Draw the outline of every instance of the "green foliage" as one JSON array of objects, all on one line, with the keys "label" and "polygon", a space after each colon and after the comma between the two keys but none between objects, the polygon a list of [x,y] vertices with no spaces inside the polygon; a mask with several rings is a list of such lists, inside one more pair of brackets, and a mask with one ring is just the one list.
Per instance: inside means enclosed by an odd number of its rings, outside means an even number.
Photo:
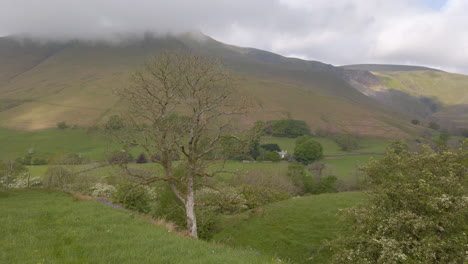
[{"label": "green foliage", "polygon": [[414,125],[419,125],[420,123],[421,122],[417,119],[413,119],[412,121],[411,119],[411,123]]},{"label": "green foliage", "polygon": [[287,175],[288,177],[293,183],[295,185],[301,190],[300,193],[302,195],[306,193],[313,193],[314,187],[314,180],[311,175],[307,173],[306,167],[301,163],[295,162],[291,163],[289,163],[288,168]]},{"label": "green foliage", "polygon": [[61,129],[62,130],[67,129],[69,127],[66,123],[65,121],[62,121],[57,123],[57,128]]},{"label": "green foliage", "polygon": [[268,151],[274,151],[278,152],[282,150],[281,149],[278,144],[272,143],[268,144],[264,144],[260,145],[261,148]]},{"label": "green foliage", "polygon": [[281,158],[278,152],[272,151],[268,152],[266,152],[265,156],[265,160],[270,161],[277,162],[281,160]]},{"label": "green foliage", "polygon": [[466,247],[468,240],[466,233],[466,224],[468,220],[468,208],[466,202],[466,168],[468,164],[468,151],[466,147],[455,152],[445,151],[436,152],[425,146],[423,153],[413,153],[408,151],[408,147],[401,144],[394,144],[383,159],[372,162],[364,168],[372,188],[370,194],[368,203],[348,211],[347,216],[352,222],[349,234],[337,241],[335,245],[338,252],[333,263],[463,263],[466,259]]},{"label": "green foliage", "polygon": [[112,200],[116,203],[120,204],[126,208],[136,211],[144,213],[150,212],[151,208],[151,198],[148,193],[147,189],[142,186],[129,183],[123,183],[116,188],[116,192],[113,193]]},{"label": "green foliage", "polygon": [[244,185],[240,187],[240,193],[244,196],[246,200],[246,204],[249,208],[253,208],[283,200],[290,198],[290,194],[283,191],[273,189],[265,187],[257,187],[248,185]]},{"label": "green foliage", "polygon": [[185,214],[184,205],[179,201],[175,195],[170,189],[169,184],[163,183],[156,186],[157,199],[154,210],[154,216],[165,219],[174,223],[180,227],[185,227],[186,222],[185,218]]},{"label": "green foliage", "polygon": [[304,137],[300,137],[296,142],[296,146],[294,150],[294,158],[299,161],[305,164],[308,164],[323,157],[323,149],[321,144],[311,139],[305,139]]},{"label": "green foliage", "polygon": [[123,128],[124,128],[124,122],[122,118],[118,115],[112,115],[109,119],[105,125],[105,129],[108,130],[119,130]]},{"label": "green foliage", "polygon": [[448,142],[450,138],[450,134],[448,132],[444,131],[441,131],[438,136],[434,141],[434,142],[439,149],[447,147]]},{"label": "green foliage", "polygon": [[287,119],[282,120],[275,120],[267,121],[265,127],[265,134],[278,137],[286,137],[295,138],[299,136],[306,135],[310,135],[311,133],[310,129],[305,121],[299,120]]},{"label": "green foliage", "polygon": [[46,178],[46,187],[49,188],[63,189],[62,190],[69,188],[73,180],[72,177],[72,172],[68,169],[63,166],[49,166],[45,174]]},{"label": "green foliage", "polygon": [[337,188],[337,183],[338,179],[336,176],[332,175],[328,175],[323,177],[317,182],[316,182],[311,193],[315,194],[328,193],[333,193],[338,191]]},{"label": "green foliage", "polygon": [[346,151],[351,151],[356,149],[359,147],[357,137],[351,134],[347,133],[347,134],[339,136],[335,138],[335,142],[339,145],[341,150]]}]

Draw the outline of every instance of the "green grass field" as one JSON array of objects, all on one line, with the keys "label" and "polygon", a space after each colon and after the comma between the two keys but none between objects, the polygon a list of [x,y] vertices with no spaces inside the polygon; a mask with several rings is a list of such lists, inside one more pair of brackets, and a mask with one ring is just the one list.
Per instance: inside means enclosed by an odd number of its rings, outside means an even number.
[{"label": "green grass field", "polygon": [[77,129],[69,129],[63,130],[55,129],[33,132],[22,132],[5,129],[0,129],[0,140],[2,147],[0,153],[0,159],[14,158],[21,157],[27,154],[30,149],[34,150],[36,156],[46,158],[58,153],[67,153],[65,152],[81,153],[87,158],[94,160],[103,160],[106,153],[112,150],[119,149],[116,145],[107,140],[105,136],[98,133],[94,133],[89,135],[86,133],[86,129],[79,128]]},{"label": "green grass field", "polygon": [[0,192],[0,263],[39,263],[43,264],[82,263],[235,263],[273,263],[272,257],[262,254],[258,256],[246,250],[236,250],[206,242],[184,238],[169,232],[165,228],[153,225],[142,217],[120,210],[109,207],[97,201],[76,201],[69,195],[64,193],[41,190],[21,190],[23,191]]},{"label": "green grass field", "polygon": [[384,156],[374,155],[360,155],[358,156],[354,156],[334,157],[326,158],[322,161],[327,165],[327,169],[341,181],[345,184],[354,186],[358,181],[358,179],[354,172],[357,168],[362,166],[369,162],[370,160],[374,159],[378,159]]},{"label": "green grass field", "polygon": [[[334,238],[340,229],[338,210],[353,206],[364,199],[364,193],[347,193],[325,194],[294,198],[266,206],[260,210],[254,210],[224,219],[221,231],[212,239],[237,248],[251,249],[262,254],[269,254],[280,258],[286,262],[291,261],[297,263],[326,263],[331,252],[319,251],[326,241]],[[309,258],[314,256],[313,261]]]}]

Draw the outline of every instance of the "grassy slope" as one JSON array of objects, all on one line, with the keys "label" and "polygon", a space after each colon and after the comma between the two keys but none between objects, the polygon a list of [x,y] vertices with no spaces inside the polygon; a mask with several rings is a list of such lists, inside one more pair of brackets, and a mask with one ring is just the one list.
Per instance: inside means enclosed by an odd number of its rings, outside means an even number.
[{"label": "grassy slope", "polygon": [[[279,257],[284,260],[291,260],[298,263],[325,263],[330,252],[317,252],[325,241],[335,237],[340,228],[338,212],[340,208],[351,207],[363,199],[364,195],[360,193],[338,193],[336,194],[324,194],[291,199],[267,206],[261,210],[251,211],[224,220],[221,232],[214,236],[214,240],[233,246],[241,248],[246,248]],[[314,255],[316,256],[313,262],[308,258]]]},{"label": "grassy slope", "polygon": [[465,75],[433,71],[396,71],[392,72],[376,72],[375,74],[382,79],[382,83],[386,88],[398,90],[414,96],[423,96],[435,98],[442,103],[443,108],[434,114],[435,117],[452,121],[460,126],[468,127],[468,76]]},{"label": "grassy slope", "polygon": [[35,191],[18,191],[7,193],[0,193],[0,246],[0,263],[7,263],[270,263],[271,258],[256,256],[251,252],[230,249],[205,242],[192,240],[174,235],[163,228],[155,226],[138,216],[108,207],[98,202],[92,201],[76,201],[68,195],[63,193],[33,190]]},{"label": "grassy slope", "polygon": [[[128,81],[128,74],[141,64],[147,55],[168,48],[189,48],[199,52],[221,57],[225,63],[239,74],[239,85],[246,94],[255,100],[259,107],[250,114],[244,123],[251,123],[258,119],[275,119],[289,117],[305,120],[314,128],[320,127],[336,131],[346,130],[366,135],[393,137],[404,136],[408,131],[395,127],[394,122],[407,126],[372,100],[361,94],[338,77],[329,72],[334,67],[320,63],[289,59],[273,54],[256,50],[233,47],[211,40],[201,43],[188,39],[150,39],[114,46],[108,46],[100,44],[90,45],[75,43],[66,45],[21,74],[0,85],[0,103],[5,104],[28,100],[18,106],[0,111],[0,126],[26,130],[34,130],[54,127],[57,122],[64,120],[71,124],[86,125],[100,122],[113,111],[117,111],[119,107],[118,99],[111,93],[112,89],[120,87]],[[13,51],[12,56],[16,56],[27,65],[31,63],[20,54],[31,51],[30,47]],[[0,66],[0,76],[4,67]],[[0,43],[6,39],[0,37]],[[410,134],[412,128],[408,126]]]},{"label": "grassy slope", "polygon": [[453,105],[468,104],[468,76],[459,74],[431,71],[395,71],[393,72],[378,72],[377,74],[382,77],[387,77],[387,78],[384,84],[391,88],[407,92],[413,95],[422,96],[434,97],[441,101],[444,105]]},{"label": "grassy slope", "polygon": [[0,128],[0,141],[2,146],[0,152],[0,159],[13,159],[26,155],[29,149],[34,149],[37,157],[47,158],[57,153],[64,153],[68,152],[79,153],[90,159],[98,161],[104,159],[107,152],[117,149],[119,149],[117,145],[106,139],[105,136],[98,133],[94,133],[89,135],[86,133],[86,129],[74,129],[60,130],[56,129],[34,132],[21,132]]}]

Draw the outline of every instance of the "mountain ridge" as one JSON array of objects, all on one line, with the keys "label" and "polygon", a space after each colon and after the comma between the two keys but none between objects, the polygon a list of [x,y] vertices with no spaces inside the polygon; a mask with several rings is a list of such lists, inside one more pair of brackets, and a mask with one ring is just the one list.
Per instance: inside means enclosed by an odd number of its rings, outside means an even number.
[{"label": "mountain ridge", "polygon": [[[59,121],[64,121],[81,126],[89,126],[104,122],[108,116],[119,111],[118,98],[112,93],[112,89],[128,83],[129,74],[141,65],[147,56],[165,50],[186,50],[204,55],[220,58],[240,79],[240,89],[255,100],[260,107],[239,123],[247,125],[259,120],[290,118],[305,120],[314,130],[332,133],[353,133],[365,136],[388,137],[392,138],[405,137],[419,133],[421,128],[408,123],[412,116],[389,107],[366,95],[357,89],[353,83],[362,85],[364,79],[372,83],[380,80],[367,71],[345,69],[320,62],[290,58],[269,52],[251,48],[243,48],[222,43],[209,37],[194,37],[187,35],[157,37],[147,36],[140,40],[129,41],[116,45],[75,41],[64,43],[44,44],[11,45],[11,39],[0,38],[0,76],[13,76],[12,72],[29,69],[16,76],[0,83],[0,126],[20,130],[37,130],[51,128]],[[31,68],[27,67],[40,58],[45,59]],[[10,61],[17,63],[17,67],[7,67]],[[10,52],[3,47],[8,46],[3,42],[9,42]]]}]

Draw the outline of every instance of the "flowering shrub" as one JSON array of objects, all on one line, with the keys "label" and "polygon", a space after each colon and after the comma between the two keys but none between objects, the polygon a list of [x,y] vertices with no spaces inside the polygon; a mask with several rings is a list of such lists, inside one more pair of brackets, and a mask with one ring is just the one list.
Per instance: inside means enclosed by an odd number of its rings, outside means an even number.
[{"label": "flowering shrub", "polygon": [[117,191],[115,187],[111,185],[102,183],[96,183],[90,188],[91,192],[91,195],[97,197],[111,197],[113,193],[114,193]]},{"label": "flowering shrub", "polygon": [[[23,188],[27,188],[28,186],[28,173],[22,173],[24,174],[20,174],[17,178],[11,179],[7,187],[6,184],[4,177],[0,177],[0,186],[4,186],[4,187],[18,189]],[[42,185],[42,181],[40,177],[32,177],[34,178],[29,178],[29,187],[37,187]]]},{"label": "flowering shrub", "polygon": [[368,203],[359,207],[348,210],[347,215],[352,222],[351,232],[344,238],[340,239],[334,244],[338,252],[333,263],[421,263],[427,264],[436,263],[466,263],[468,255],[466,249],[468,238],[466,231],[466,223],[468,223],[468,199],[465,188],[467,183],[468,150],[462,148],[457,151],[441,151],[435,152],[428,147],[421,154],[409,152],[405,145],[394,145],[382,160],[372,162],[363,169],[368,176],[371,187]]}]

